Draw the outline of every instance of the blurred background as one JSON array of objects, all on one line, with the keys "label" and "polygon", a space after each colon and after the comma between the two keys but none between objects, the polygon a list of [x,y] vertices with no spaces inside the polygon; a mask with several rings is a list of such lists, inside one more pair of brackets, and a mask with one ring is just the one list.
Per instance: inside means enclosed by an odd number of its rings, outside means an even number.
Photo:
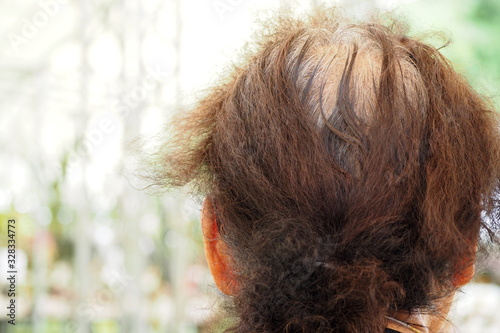
[{"label": "blurred background", "polygon": [[[181,191],[161,196],[150,196],[134,187],[125,175],[127,142],[140,135],[151,136],[162,131],[162,126],[176,110],[190,107],[205,87],[216,81],[218,73],[233,60],[256,26],[254,19],[294,3],[284,0],[0,0],[0,288],[0,333],[91,332],[99,333],[118,332],[206,332],[217,319],[217,292],[207,268],[202,247],[199,220],[199,200]],[[343,7],[346,12],[361,18],[377,11],[390,11],[409,23],[414,33],[436,30],[444,32],[453,42],[442,51],[478,90],[500,105],[500,0],[371,0],[330,0],[326,1],[298,1],[297,12],[305,11],[322,2]],[[459,296],[451,317],[459,332],[500,332],[500,260],[492,256],[480,260],[474,283],[465,287]],[[9,325],[6,307],[9,303],[7,273],[7,220],[16,219],[16,326]]]}]

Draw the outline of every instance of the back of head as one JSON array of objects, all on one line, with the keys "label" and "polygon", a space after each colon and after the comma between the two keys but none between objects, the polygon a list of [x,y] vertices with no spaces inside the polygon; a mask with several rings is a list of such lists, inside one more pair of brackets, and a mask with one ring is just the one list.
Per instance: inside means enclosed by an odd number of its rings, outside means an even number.
[{"label": "back of head", "polygon": [[347,23],[326,10],[301,21],[283,17],[256,43],[257,49],[219,85],[208,94],[189,115],[177,123],[177,137],[165,145],[155,180],[169,186],[190,183],[213,201],[219,230],[231,258],[238,289],[231,299],[238,320],[234,328],[236,332],[381,332],[385,326],[385,317],[398,310],[432,309],[433,302],[457,289],[456,273],[470,265],[481,228],[491,230],[498,218],[499,178],[499,147],[498,118],[491,108],[454,70],[435,48],[412,38],[398,24],[389,28],[377,23]]}]

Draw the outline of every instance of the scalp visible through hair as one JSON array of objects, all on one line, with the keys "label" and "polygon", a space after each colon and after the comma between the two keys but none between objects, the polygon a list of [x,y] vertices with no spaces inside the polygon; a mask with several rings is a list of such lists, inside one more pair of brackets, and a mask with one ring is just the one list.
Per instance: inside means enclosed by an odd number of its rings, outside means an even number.
[{"label": "scalp visible through hair", "polygon": [[231,297],[230,308],[238,321],[229,331],[242,332],[383,332],[386,316],[398,310],[430,310],[435,301],[457,289],[451,282],[457,273],[472,262],[480,228],[495,232],[499,219],[499,118],[491,106],[468,85],[435,48],[408,36],[406,30],[397,24],[387,27],[378,23],[352,23],[330,11],[324,10],[301,20],[283,16],[258,39],[245,61],[209,92],[190,113],[174,123],[174,133],[156,154],[150,180],[164,187],[192,185],[195,190],[213,199],[219,228],[233,260],[240,288],[238,294]]}]

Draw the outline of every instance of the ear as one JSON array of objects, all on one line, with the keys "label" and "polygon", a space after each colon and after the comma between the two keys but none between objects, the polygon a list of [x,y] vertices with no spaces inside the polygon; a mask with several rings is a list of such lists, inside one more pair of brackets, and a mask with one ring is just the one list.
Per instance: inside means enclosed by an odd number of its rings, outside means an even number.
[{"label": "ear", "polygon": [[471,281],[474,276],[476,272],[475,265],[471,264],[460,271],[456,273],[453,279],[453,285],[458,288],[464,286]]},{"label": "ear", "polygon": [[453,284],[456,288],[461,287],[465,285],[471,281],[475,273],[475,267],[476,266],[472,265],[471,266],[467,266],[469,267],[463,270],[463,271],[456,274],[453,280]]},{"label": "ear", "polygon": [[205,254],[209,268],[214,278],[217,287],[226,295],[235,295],[237,287],[235,276],[231,266],[231,259],[228,254],[227,247],[220,236],[212,200],[205,198],[202,209],[201,219]]},{"label": "ear", "polygon": [[[463,286],[470,282],[472,279],[475,273],[475,269],[474,260],[471,258],[464,258],[461,263],[460,268],[460,269],[455,275],[453,281],[453,285],[458,288]],[[475,245],[473,254],[473,258],[475,258],[475,254],[477,251],[477,245]]]}]

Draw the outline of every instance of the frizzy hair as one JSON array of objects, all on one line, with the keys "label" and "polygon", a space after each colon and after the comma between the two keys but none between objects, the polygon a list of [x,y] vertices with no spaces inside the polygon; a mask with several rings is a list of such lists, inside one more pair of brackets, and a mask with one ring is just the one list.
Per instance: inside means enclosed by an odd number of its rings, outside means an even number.
[{"label": "frizzy hair", "polygon": [[238,293],[230,297],[231,308],[237,319],[230,332],[382,332],[388,316],[399,310],[432,311],[435,301],[457,289],[453,278],[474,260],[475,248],[481,228],[494,235],[499,219],[499,120],[494,108],[473,90],[436,48],[408,36],[401,24],[350,23],[325,9],[300,20],[284,15],[269,25],[246,56],[244,63],[236,67],[198,103],[194,109],[173,123],[173,134],[155,155],[149,177],[155,184],[168,188],[190,184],[195,190],[213,201],[219,231],[228,248],[239,286]]}]

